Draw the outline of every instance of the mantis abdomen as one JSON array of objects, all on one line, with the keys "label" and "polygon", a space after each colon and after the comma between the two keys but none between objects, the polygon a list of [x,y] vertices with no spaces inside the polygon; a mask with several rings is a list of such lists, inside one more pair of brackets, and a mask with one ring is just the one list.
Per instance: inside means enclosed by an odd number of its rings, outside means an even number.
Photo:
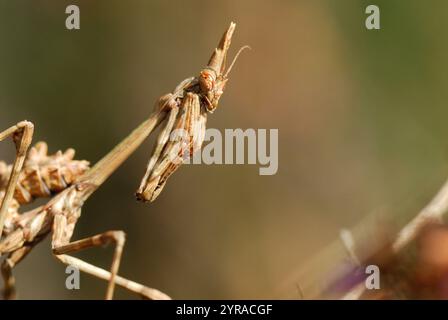
[{"label": "mantis abdomen", "polygon": [[[75,152],[73,149],[68,149],[63,153],[59,151],[52,155],[47,154],[48,148],[46,142],[39,142],[29,150],[14,194],[14,199],[20,204],[27,204],[32,202],[35,198],[48,197],[65,189],[70,185],[89,168],[89,163],[86,161],[73,160]],[[6,189],[6,184],[10,175],[12,166],[0,161],[0,191]]]}]

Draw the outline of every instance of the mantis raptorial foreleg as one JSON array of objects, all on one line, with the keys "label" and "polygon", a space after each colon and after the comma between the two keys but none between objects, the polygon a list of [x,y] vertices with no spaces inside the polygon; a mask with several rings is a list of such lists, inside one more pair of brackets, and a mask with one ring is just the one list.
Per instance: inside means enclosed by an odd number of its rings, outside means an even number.
[{"label": "mantis raptorial foreleg", "polygon": [[173,127],[171,139],[162,146],[157,146],[149,163],[137,193],[137,199],[141,201],[154,201],[163,189],[169,176],[178,169],[181,164],[192,157],[195,151],[200,150],[205,138],[205,125],[208,113],[212,113],[217,107],[228,80],[228,75],[239,55],[247,46],[240,49],[227,70],[226,69],[226,59],[236,25],[232,22],[222,37],[217,47],[214,51],[206,67],[202,69],[198,76],[186,79],[179,84],[172,95],[180,109],[179,114]]},{"label": "mantis raptorial foreleg", "polygon": [[32,141],[34,126],[31,122],[23,121],[15,125],[0,133],[0,142],[12,135],[16,148],[16,156],[6,189],[6,192],[0,208],[0,240],[1,238],[3,229],[8,209],[13,198],[20,174],[26,157],[27,151]]},{"label": "mantis raptorial foreleg", "polygon": [[[154,191],[148,181],[151,177],[152,170],[162,154],[164,148],[167,142],[170,137],[171,132],[175,123],[179,109],[174,103],[174,105],[167,106],[171,109],[167,111],[170,113],[165,121],[166,122],[165,126],[159,134],[151,157],[148,163],[145,174],[140,185],[136,194],[139,200],[143,200],[150,197],[150,196]],[[171,99],[171,94],[166,96],[167,99]],[[166,104],[162,98],[159,102]]]},{"label": "mantis raptorial foreleg", "polygon": [[179,107],[179,114],[173,119],[174,123],[163,130],[160,136],[164,135],[167,139],[160,139],[147,168],[145,176],[137,193],[138,199],[144,201],[154,201],[156,197],[160,194],[168,178],[184,161],[192,156],[194,152],[198,150],[202,144],[205,133],[205,126],[206,116],[201,114],[201,108],[199,96],[189,92],[185,94]]}]

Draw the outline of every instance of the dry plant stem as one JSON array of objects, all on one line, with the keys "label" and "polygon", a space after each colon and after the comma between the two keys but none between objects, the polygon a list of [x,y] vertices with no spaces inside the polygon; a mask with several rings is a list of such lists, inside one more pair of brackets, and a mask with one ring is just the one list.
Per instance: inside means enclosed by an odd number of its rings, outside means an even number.
[{"label": "dry plant stem", "polygon": [[351,231],[346,229],[342,229],[340,232],[340,238],[351,260],[355,265],[360,266],[361,264],[359,259],[355,251],[355,243],[352,232]]},{"label": "dry plant stem", "polygon": [[361,282],[354,287],[346,294],[340,299],[343,300],[357,300],[361,297],[365,290],[365,283],[363,282]]},{"label": "dry plant stem", "polygon": [[[392,245],[393,253],[397,253],[413,240],[414,240],[425,225],[432,222],[440,222],[448,210],[448,179],[435,196],[419,213],[416,217],[411,220],[408,224],[404,226],[398,234]],[[355,287],[341,298],[345,300],[352,300],[360,298],[365,290],[365,285],[362,283]]]},{"label": "dry plant stem", "polygon": [[6,190],[0,209],[0,240],[2,235],[7,211],[13,198],[15,190],[26,156],[27,151],[31,143],[34,129],[33,124],[27,121],[23,121],[15,125],[0,133],[0,142],[12,135],[16,148],[16,157]]},{"label": "dry plant stem", "polygon": [[392,246],[393,252],[398,252],[416,237],[422,228],[430,222],[441,221],[444,215],[448,210],[448,179],[439,191],[429,204],[422,209],[419,214],[404,227],[398,234]]}]

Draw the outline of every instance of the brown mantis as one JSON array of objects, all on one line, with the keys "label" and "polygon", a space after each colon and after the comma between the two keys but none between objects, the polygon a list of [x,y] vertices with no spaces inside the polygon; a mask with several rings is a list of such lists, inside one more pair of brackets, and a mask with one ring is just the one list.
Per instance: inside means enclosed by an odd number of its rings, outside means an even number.
[{"label": "brown mantis", "polygon": [[[56,258],[65,264],[73,266],[84,272],[108,281],[106,299],[112,299],[115,285],[121,286],[146,298],[153,299],[170,299],[166,294],[119,276],[118,271],[125,241],[125,233],[121,231],[107,231],[91,237],[75,241],[71,240],[75,226],[80,216],[83,204],[96,190],[137,148],[156,127],[167,118],[165,127],[161,132],[140,188],[137,194],[139,199],[153,201],[161,191],[168,177],[181,164],[186,148],[189,154],[201,147],[204,138],[205,126],[205,110],[212,111],[217,107],[218,101],[223,92],[231,66],[224,74],[226,57],[235,26],[232,22],[214,52],[208,64],[198,77],[186,79],[173,92],[160,98],[152,115],[89,170],[86,162],[73,160],[74,151],[70,150],[47,157],[45,144],[39,144],[28,152],[33,134],[33,123],[24,121],[0,133],[0,142],[11,136],[16,146],[16,158],[13,165],[7,169],[8,182],[3,181],[4,187],[0,183],[0,255],[7,254],[1,268],[5,285],[4,297],[8,299],[15,297],[15,281],[11,270],[41,241],[52,232],[52,251]],[[111,243],[115,244],[115,248],[110,272],[68,255],[88,248],[102,246]],[[24,213],[18,213],[18,199],[28,194],[28,202],[34,197],[51,195],[56,193],[47,204]],[[176,138],[167,141],[173,128],[184,129],[193,137],[186,145]],[[37,155],[49,161],[31,161]],[[49,162],[53,165],[52,169],[44,169]],[[33,172],[30,176],[25,172]]]},{"label": "brown mantis", "polygon": [[244,46],[239,50],[228,69],[226,71],[226,56],[231,43],[231,39],[236,25],[232,23],[223,36],[220,43],[212,55],[206,68],[201,71],[199,76],[186,79],[177,86],[174,92],[161,97],[157,105],[159,110],[168,112],[166,123],[158,138],[151,158],[148,163],[146,172],[136,193],[137,199],[143,201],[154,201],[163,189],[168,178],[182,163],[200,149],[204,141],[207,113],[212,113],[217,108],[219,100],[225,88],[231,70],[240,53],[249,46]]}]

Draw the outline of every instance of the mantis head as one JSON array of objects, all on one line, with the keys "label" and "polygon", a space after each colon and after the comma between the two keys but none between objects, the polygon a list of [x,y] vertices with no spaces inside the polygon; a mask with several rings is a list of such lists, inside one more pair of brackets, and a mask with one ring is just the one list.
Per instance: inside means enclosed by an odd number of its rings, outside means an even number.
[{"label": "mantis head", "polygon": [[226,71],[226,61],[227,53],[230,47],[232,37],[236,24],[232,22],[227,30],[222,37],[218,46],[214,51],[207,65],[200,73],[198,80],[199,82],[200,92],[206,103],[205,103],[207,111],[211,113],[217,108],[219,100],[224,91],[226,84],[228,80],[228,76],[235,62],[242,51],[249,48],[249,46],[245,46],[240,49],[234,58],[229,68]]}]

